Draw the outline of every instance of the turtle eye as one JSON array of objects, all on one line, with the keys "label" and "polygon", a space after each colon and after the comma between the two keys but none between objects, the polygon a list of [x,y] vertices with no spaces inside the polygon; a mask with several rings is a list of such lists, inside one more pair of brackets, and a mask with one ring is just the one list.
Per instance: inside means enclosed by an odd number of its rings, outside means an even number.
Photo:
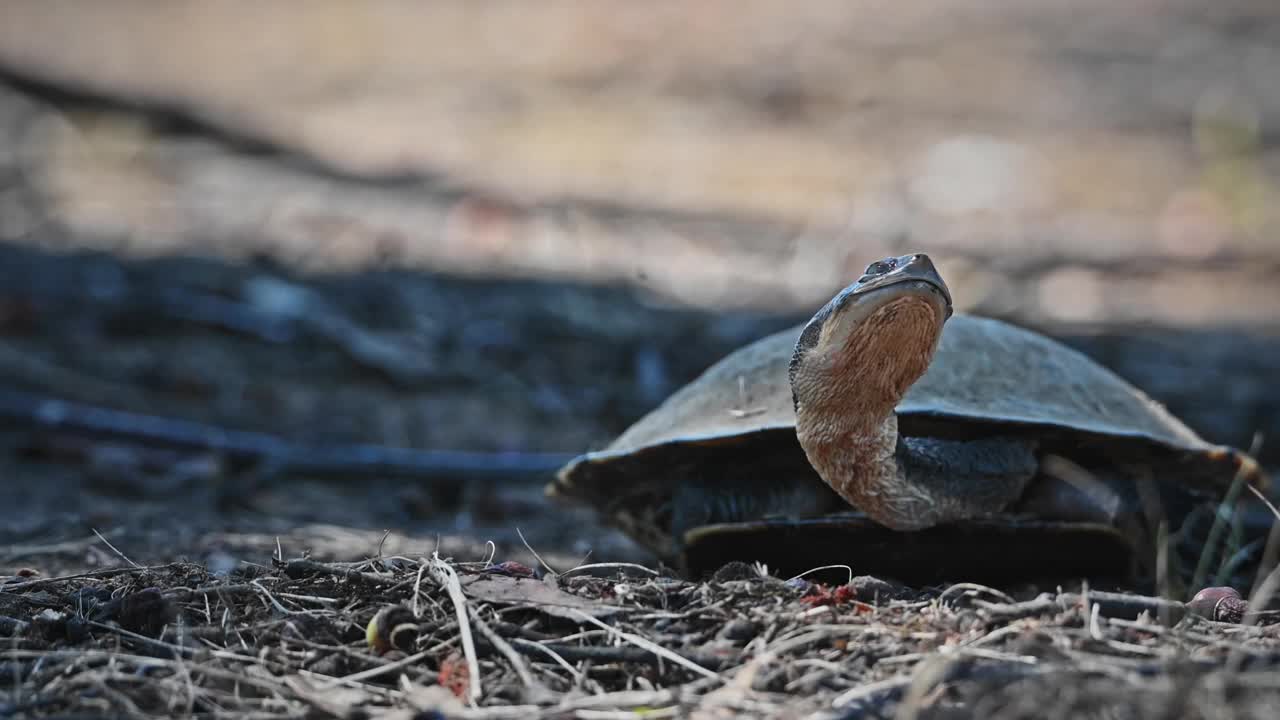
[{"label": "turtle eye", "polygon": [[890,258],[877,261],[869,265],[864,273],[864,277],[872,277],[885,274],[897,268],[898,262],[897,258]]}]

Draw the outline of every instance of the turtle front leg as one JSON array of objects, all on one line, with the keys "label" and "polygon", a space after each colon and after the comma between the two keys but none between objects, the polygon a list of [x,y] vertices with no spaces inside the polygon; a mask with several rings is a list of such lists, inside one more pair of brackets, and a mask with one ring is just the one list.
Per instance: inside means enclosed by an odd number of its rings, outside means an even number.
[{"label": "turtle front leg", "polygon": [[689,478],[677,486],[670,500],[671,517],[670,530],[674,537],[683,537],[686,532],[700,526],[724,523],[739,523],[770,519],[796,519],[822,516],[839,510],[844,502],[827,485],[812,477],[810,470],[802,466],[786,469],[773,465],[772,472],[732,475],[733,481],[729,482],[718,476],[705,479]]},{"label": "turtle front leg", "polygon": [[883,523],[897,529],[918,529],[944,523],[982,518],[1002,513],[1018,502],[1037,473],[1039,465],[1035,441],[1014,437],[994,437],[969,440],[950,440],[916,437],[900,437],[897,442],[893,484],[896,492],[883,494],[885,502],[879,512],[885,518]]},{"label": "turtle front leg", "polygon": [[1050,452],[1041,454],[1037,478],[1010,511],[1021,515],[1039,519],[1110,524],[1124,524],[1140,505],[1133,479],[1137,473],[1126,473],[1115,468],[1099,473],[1083,467],[1068,459]]}]

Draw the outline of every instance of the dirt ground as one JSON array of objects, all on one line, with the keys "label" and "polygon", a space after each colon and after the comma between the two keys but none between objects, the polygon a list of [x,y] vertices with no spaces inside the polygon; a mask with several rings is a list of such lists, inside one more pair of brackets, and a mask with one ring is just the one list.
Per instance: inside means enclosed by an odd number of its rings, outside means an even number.
[{"label": "dirt ground", "polygon": [[701,584],[657,575],[642,567],[591,567],[539,577],[519,563],[450,563],[438,558],[387,555],[359,563],[325,564],[303,559],[265,560],[216,577],[199,565],[125,566],[67,579],[18,579],[0,593],[0,620],[15,639],[2,668],[16,679],[0,708],[7,716],[507,718],[524,717],[923,717],[1112,717],[1271,718],[1280,699],[1276,678],[1278,626],[1208,621],[1178,605],[1129,595],[1048,593],[1022,600],[972,583],[918,592],[862,576],[836,588],[758,575],[746,565]]}]

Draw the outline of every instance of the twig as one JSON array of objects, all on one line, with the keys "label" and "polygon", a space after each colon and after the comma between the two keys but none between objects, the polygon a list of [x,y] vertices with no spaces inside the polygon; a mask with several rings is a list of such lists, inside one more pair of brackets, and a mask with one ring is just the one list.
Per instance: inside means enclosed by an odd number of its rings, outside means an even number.
[{"label": "twig", "polygon": [[820,641],[830,640],[839,635],[855,635],[862,634],[867,628],[856,626],[812,625],[806,627],[798,635],[780,637],[772,644],[768,646],[762,656],[772,659],[799,649]]},{"label": "twig", "polygon": [[854,575],[851,566],[840,564],[835,565],[828,565],[811,568],[789,579],[791,581],[800,579],[812,573],[833,569],[843,569],[847,571],[848,575],[848,583],[852,583]]},{"label": "twig", "polygon": [[656,577],[660,576],[660,572],[635,563],[617,562],[604,562],[602,563],[593,563],[576,566],[560,574],[563,578],[571,575],[589,570],[608,569],[631,569],[650,576]]},{"label": "twig", "polygon": [[865,703],[878,706],[897,699],[912,683],[912,675],[899,675],[881,681],[870,683],[853,688],[838,696],[831,703],[834,708],[844,708],[857,703]]},{"label": "twig", "polygon": [[356,707],[349,703],[340,703],[332,701],[323,693],[311,687],[297,675],[283,678],[282,682],[288,687],[295,697],[299,698],[313,709],[318,712],[340,720],[357,715]]},{"label": "twig", "polygon": [[708,678],[720,678],[717,674],[659,645],[639,636],[616,629],[579,610],[572,609],[573,613],[581,619],[593,624],[619,638],[693,671]]},{"label": "twig", "polygon": [[454,605],[465,656],[468,664],[469,678],[467,683],[469,698],[474,706],[481,695],[481,679],[474,641],[470,629],[466,600],[457,576],[453,569],[439,557],[438,550],[431,555],[430,573],[439,585],[444,587]]},{"label": "twig", "polygon": [[597,694],[582,698],[577,698],[565,701],[556,706],[556,710],[561,712],[597,708],[658,707],[673,704],[676,700],[676,693],[671,690],[655,690],[653,691],[621,691]]},{"label": "twig", "polygon": [[[175,659],[190,658],[197,654],[197,649],[192,647],[185,647],[130,631],[113,624],[104,623],[93,620],[85,620],[86,625],[97,628],[136,642],[149,649],[153,652],[160,651],[171,653]],[[256,662],[255,659],[237,655],[235,659],[252,662]]]},{"label": "twig", "polygon": [[258,591],[260,595],[264,596],[271,606],[284,615],[293,615],[295,613],[282,605],[267,588],[255,579],[250,582]]},{"label": "twig", "polygon": [[525,687],[531,690],[538,689],[544,689],[532,676],[523,660],[513,647],[490,628],[474,609],[468,609],[473,624],[506,659],[510,663]]},{"label": "twig", "polygon": [[1013,604],[1015,601],[1007,594],[999,590],[983,585],[975,583],[957,583],[945,589],[938,597],[938,601],[942,602],[955,592],[978,593],[984,593],[997,598],[1007,604]]},{"label": "twig", "polygon": [[129,558],[121,551],[113,545],[95,528],[92,531],[98,539],[110,548],[114,553],[128,564],[135,568],[140,568],[141,566]]},{"label": "twig", "polygon": [[[307,595],[292,593],[281,592],[276,594],[280,597],[302,602],[306,602],[324,605],[336,605],[341,602],[339,599],[312,595]],[[257,579],[253,582],[258,583]]]},{"label": "twig", "polygon": [[155,570],[160,570],[172,568],[174,564],[163,565],[124,567],[112,568],[68,575],[37,579],[5,585],[0,585],[0,590],[7,592],[15,592],[60,582],[90,578],[101,578],[124,574],[131,574]]},{"label": "twig", "polygon": [[1007,636],[1021,634],[1025,629],[1020,620],[1015,620],[1014,622],[996,629],[984,635],[960,643],[959,647],[968,647],[972,648],[992,643],[1005,638]]},{"label": "twig", "polygon": [[[515,638],[509,639],[515,649],[527,656],[534,656],[549,652],[558,655],[561,659],[571,661],[589,661],[595,663],[607,663],[612,662],[653,664],[661,658],[646,648],[626,646],[589,646],[573,645],[563,642],[538,642]],[[706,667],[720,668],[725,660],[710,655],[686,652],[676,653],[690,662]],[[486,652],[497,649],[477,640],[477,651]]]},{"label": "twig", "polygon": [[559,575],[541,556],[536,550],[535,551],[525,538],[521,530],[517,526],[516,531],[524,547],[533,555],[546,571],[554,575]]},{"label": "twig", "polygon": [[1236,516],[1235,507],[1241,493],[1246,484],[1245,465],[1241,466],[1235,474],[1232,482],[1218,507],[1193,574],[1191,585],[1194,589],[1202,587],[1209,570],[1209,566],[1213,557],[1218,551],[1218,545],[1226,528],[1227,518]]},{"label": "twig", "polygon": [[326,678],[332,685],[357,683],[393,672],[402,668],[414,665],[429,657],[433,654],[431,650],[427,650],[411,654],[390,663],[340,677],[334,678]]},{"label": "twig", "polygon": [[320,574],[331,575],[347,581],[361,583],[373,586],[388,586],[397,584],[399,580],[391,577],[370,573],[362,572],[335,564],[324,563],[305,559],[289,560],[285,567],[285,571],[288,576],[294,578],[301,578],[310,575]]},{"label": "twig", "polygon": [[1252,485],[1246,485],[1246,488],[1268,507],[1268,508],[1277,519],[1280,520],[1280,510],[1269,500],[1265,494]]},{"label": "twig", "polygon": [[[1156,614],[1163,612],[1175,620],[1186,614],[1184,603],[1155,597],[1106,592],[1090,591],[1087,596],[1088,602],[1097,606],[1101,615],[1109,617],[1136,617],[1145,612]],[[1060,612],[1075,608],[1083,608],[1086,599],[1084,595],[1072,593],[1063,593],[1056,596],[1044,596],[1028,601],[1008,603],[991,603],[976,599],[972,602],[989,618],[1008,621],[1042,614],[1048,612]]]},{"label": "twig", "polygon": [[572,666],[561,653],[546,645],[536,642],[519,638],[513,638],[512,643],[524,650],[535,651],[546,655],[551,658],[554,662],[564,669],[574,678],[575,682],[581,682],[584,677],[581,672]]},{"label": "twig", "polygon": [[[42,659],[63,658],[75,661],[92,661],[117,662],[124,661],[133,662],[143,666],[151,666],[176,667],[177,661],[172,659],[90,649],[79,649],[75,650],[45,650],[41,651],[21,650],[6,650],[6,656],[11,659]],[[246,673],[236,673],[219,668],[206,665],[201,667],[200,672],[214,677],[271,692],[279,691],[280,687],[279,683]]]},{"label": "twig", "polygon": [[981,614],[994,620],[1005,621],[1012,621],[1024,618],[1037,616],[1052,612],[1062,612],[1070,608],[1071,604],[1061,596],[1046,596],[1027,601],[1011,603],[992,603],[976,599],[973,604],[980,609]]},{"label": "twig", "polygon": [[638,717],[642,717],[646,720],[652,719],[660,720],[679,716],[682,712],[682,708],[678,706],[657,708],[646,707],[642,712],[625,710],[601,710],[581,709],[574,711],[573,716],[579,720],[634,720]]},{"label": "twig", "polygon": [[421,590],[421,585],[422,579],[428,568],[428,563],[419,563],[415,576],[413,586],[413,590],[412,613],[415,618],[421,618],[421,613],[420,600],[423,596]]}]

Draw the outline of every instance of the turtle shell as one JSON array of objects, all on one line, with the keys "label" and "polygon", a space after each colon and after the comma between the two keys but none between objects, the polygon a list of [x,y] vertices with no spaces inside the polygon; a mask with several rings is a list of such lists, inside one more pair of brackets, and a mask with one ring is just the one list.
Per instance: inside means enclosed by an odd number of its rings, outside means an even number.
[{"label": "turtle shell", "polygon": [[[582,455],[564,467],[548,489],[551,495],[575,497],[590,503],[659,555],[672,558],[683,549],[685,532],[704,525],[765,517],[781,508],[780,515],[807,516],[850,509],[827,489],[809,465],[795,435],[795,415],[787,368],[803,324],[768,336],[730,353],[621,434],[604,449]],[[1220,496],[1243,467],[1257,485],[1263,482],[1255,461],[1238,451],[1207,442],[1147,395],[1082,353],[1041,334],[994,319],[956,313],[945,325],[934,361],[896,407],[901,435],[958,438],[1026,434],[1036,437],[1044,450],[1094,469],[1145,468],[1191,491]]]}]

